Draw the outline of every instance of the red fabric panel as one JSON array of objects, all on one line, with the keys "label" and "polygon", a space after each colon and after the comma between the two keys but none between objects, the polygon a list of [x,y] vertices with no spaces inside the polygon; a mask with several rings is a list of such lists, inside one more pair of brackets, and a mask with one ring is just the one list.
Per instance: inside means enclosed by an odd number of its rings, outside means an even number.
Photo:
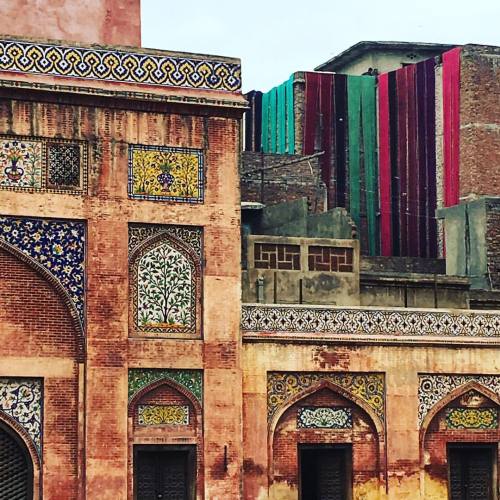
[{"label": "red fabric panel", "polygon": [[315,151],[316,127],[318,115],[318,108],[319,100],[318,96],[320,73],[306,72],[305,75],[305,93],[304,116],[303,154],[306,155],[313,154]]},{"label": "red fabric panel", "polygon": [[443,53],[443,150],[444,170],[443,174],[444,206],[450,206],[458,204],[459,198],[459,144],[460,122],[459,109],[460,111],[460,48],[456,48]]},{"label": "red fabric panel", "polygon": [[321,149],[325,153],[320,159],[322,173],[322,178],[327,187],[328,193],[329,207],[332,201],[331,196],[332,157],[333,135],[333,74],[322,74],[319,80],[319,100],[320,98],[319,108],[321,119],[320,129],[321,131]]},{"label": "red fabric panel", "polygon": [[378,82],[379,98],[378,102],[379,120],[378,126],[379,134],[379,179],[380,201],[380,214],[381,256],[392,256],[391,217],[391,172],[390,149],[389,85],[389,76],[387,73],[379,76]]},{"label": "red fabric panel", "polygon": [[400,236],[400,256],[408,256],[407,237],[407,233],[408,223],[407,218],[408,208],[407,204],[408,200],[407,163],[407,85],[407,73],[404,68],[396,71],[397,112],[398,147],[397,158],[397,177],[399,178],[400,194],[399,204]]}]

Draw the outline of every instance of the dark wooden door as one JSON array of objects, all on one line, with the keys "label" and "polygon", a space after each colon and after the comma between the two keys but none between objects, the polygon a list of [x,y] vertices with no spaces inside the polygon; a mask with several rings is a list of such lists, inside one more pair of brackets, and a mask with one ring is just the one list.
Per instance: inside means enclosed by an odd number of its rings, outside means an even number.
[{"label": "dark wooden door", "polygon": [[31,460],[23,447],[11,433],[0,427],[0,499],[17,500],[27,500],[32,498],[32,475]]},{"label": "dark wooden door", "polygon": [[305,447],[300,449],[300,468],[301,500],[348,500],[350,497],[350,472],[351,468],[350,459],[350,451],[348,448],[320,447]]},{"label": "dark wooden door", "polygon": [[449,469],[449,488],[451,500],[493,500],[493,449],[490,447],[454,447],[449,449],[448,453]]},{"label": "dark wooden door", "polygon": [[136,500],[186,500],[190,499],[190,492],[193,489],[190,483],[191,477],[192,453],[188,450],[172,450],[148,449],[144,446],[142,449],[138,449],[135,454],[135,480]]}]

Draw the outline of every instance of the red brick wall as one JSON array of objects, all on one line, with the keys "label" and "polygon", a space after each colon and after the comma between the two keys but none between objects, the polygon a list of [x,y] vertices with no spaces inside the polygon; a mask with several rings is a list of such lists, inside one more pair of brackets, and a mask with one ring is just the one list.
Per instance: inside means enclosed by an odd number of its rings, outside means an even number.
[{"label": "red brick wall", "polygon": [[[327,389],[323,389],[289,407],[279,421],[274,432],[273,451],[274,480],[297,486],[299,478],[298,463],[298,444],[352,444],[353,470],[353,482],[358,485],[370,479],[377,478],[379,472],[378,449],[378,438],[374,426],[366,413],[347,399],[335,394]],[[335,406],[348,407],[352,408],[353,429],[311,429],[297,428],[297,410],[302,406]]]}]

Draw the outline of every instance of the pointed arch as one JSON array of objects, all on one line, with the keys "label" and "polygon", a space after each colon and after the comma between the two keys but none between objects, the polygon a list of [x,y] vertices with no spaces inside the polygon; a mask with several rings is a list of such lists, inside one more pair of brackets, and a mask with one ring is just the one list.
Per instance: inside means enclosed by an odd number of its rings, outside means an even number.
[{"label": "pointed arch", "polygon": [[14,246],[0,239],[0,249],[5,251],[17,259],[26,264],[47,282],[48,282],[62,300],[68,310],[75,333],[76,337],[77,353],[77,361],[84,361],[86,347],[84,331],[80,319],[78,311],[70,297],[68,292],[54,274],[47,269],[30,256],[26,254]]}]

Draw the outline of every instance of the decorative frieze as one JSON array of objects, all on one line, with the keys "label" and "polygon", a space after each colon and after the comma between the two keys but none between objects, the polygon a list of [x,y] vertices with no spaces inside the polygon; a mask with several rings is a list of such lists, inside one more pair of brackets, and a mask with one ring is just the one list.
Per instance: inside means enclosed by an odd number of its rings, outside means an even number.
[{"label": "decorative frieze", "polygon": [[169,425],[181,425],[185,426],[189,425],[189,407],[185,405],[138,405],[138,424],[144,426]]},{"label": "decorative frieze", "polygon": [[443,337],[481,337],[496,338],[500,337],[500,314],[472,311],[463,311],[457,312],[434,310],[421,310],[362,308],[258,304],[244,304],[242,308],[242,331],[247,332],[278,333],[329,334],[351,336],[367,335],[374,336],[406,336],[423,337],[428,336]]},{"label": "decorative frieze", "polygon": [[235,92],[241,90],[241,64],[215,58],[198,58],[175,55],[146,53],[113,49],[67,46],[16,40],[0,40],[0,71],[16,72],[114,82],[122,82],[138,84],[194,88]]},{"label": "decorative frieze", "polygon": [[352,416],[352,412],[350,408],[334,407],[302,407],[298,409],[297,416],[297,428],[307,428],[312,429],[316,428],[329,429],[351,429],[353,425]]},{"label": "decorative frieze", "polygon": [[447,408],[445,419],[447,429],[498,429],[498,412],[496,408]]}]

